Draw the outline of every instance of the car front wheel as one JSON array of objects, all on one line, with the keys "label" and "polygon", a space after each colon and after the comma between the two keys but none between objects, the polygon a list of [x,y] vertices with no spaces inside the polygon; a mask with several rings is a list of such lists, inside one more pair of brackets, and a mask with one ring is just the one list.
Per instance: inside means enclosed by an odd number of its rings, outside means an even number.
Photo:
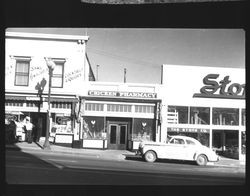
[{"label": "car front wheel", "polygon": [[199,155],[196,160],[197,165],[204,166],[207,164],[207,159],[205,155]]},{"label": "car front wheel", "polygon": [[144,156],[145,160],[148,162],[154,162],[155,161],[157,157],[155,152],[151,151],[147,151]]}]

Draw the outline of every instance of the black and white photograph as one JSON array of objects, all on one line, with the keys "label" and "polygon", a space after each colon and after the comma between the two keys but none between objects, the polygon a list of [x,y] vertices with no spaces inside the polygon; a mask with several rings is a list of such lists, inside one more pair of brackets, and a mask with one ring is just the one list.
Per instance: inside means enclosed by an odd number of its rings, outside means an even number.
[{"label": "black and white photograph", "polygon": [[6,180],[7,184],[59,185],[208,185],[245,185],[246,143],[245,66],[245,29],[224,29],[124,28],[7,28],[5,32],[5,114]]},{"label": "black and white photograph", "polygon": [[246,195],[247,189],[247,106],[246,102],[247,96],[247,24],[246,16],[247,4],[245,0],[62,0],[47,1],[25,0],[4,0],[2,6],[3,26],[1,39],[2,65],[1,75],[2,93],[2,116],[5,120],[0,133],[1,158],[1,194],[6,195],[24,196],[105,195],[152,195],[156,196],[171,195]]}]

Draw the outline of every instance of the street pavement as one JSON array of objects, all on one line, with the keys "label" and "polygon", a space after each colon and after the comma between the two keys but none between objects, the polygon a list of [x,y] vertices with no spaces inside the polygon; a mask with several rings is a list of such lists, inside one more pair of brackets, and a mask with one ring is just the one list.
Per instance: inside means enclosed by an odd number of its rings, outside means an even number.
[{"label": "street pavement", "polygon": [[[57,144],[51,144],[50,146],[51,150],[47,150],[43,149],[43,144],[41,143],[34,143],[34,142],[30,144],[26,142],[18,142],[20,143],[10,144],[6,144],[6,150],[20,150],[24,152],[29,151],[37,151],[43,153],[43,152],[47,153],[68,154],[72,154],[80,156],[91,156],[106,160],[116,160],[121,161],[126,159],[127,158],[135,157],[135,153],[127,150],[108,150],[88,149],[74,148],[56,145]],[[245,166],[245,161],[243,161],[221,157],[221,160],[217,162],[208,163],[208,165],[212,165],[222,167],[227,167],[244,168]]]}]

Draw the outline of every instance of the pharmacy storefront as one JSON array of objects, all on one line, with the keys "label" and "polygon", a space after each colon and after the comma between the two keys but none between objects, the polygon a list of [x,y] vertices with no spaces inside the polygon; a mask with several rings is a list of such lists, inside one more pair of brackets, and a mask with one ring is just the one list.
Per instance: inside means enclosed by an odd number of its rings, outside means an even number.
[{"label": "pharmacy storefront", "polygon": [[95,82],[91,84],[87,92],[87,96],[80,97],[81,101],[80,107],[82,108],[79,121],[81,126],[79,136],[80,141],[83,148],[104,149],[123,149],[134,150],[138,148],[140,141],[159,141],[160,128],[159,117],[159,109],[161,102],[157,97],[157,87],[153,85],[147,85],[147,86],[132,84],[104,83]]},{"label": "pharmacy storefront", "polygon": [[159,96],[162,100],[162,141],[166,140],[167,137],[173,135],[185,135],[193,137],[197,139],[203,144],[217,151],[220,155],[231,158],[244,160],[246,151],[246,135],[245,98],[245,69],[233,68],[205,67],[172,65],[162,65],[163,75],[163,84]]}]

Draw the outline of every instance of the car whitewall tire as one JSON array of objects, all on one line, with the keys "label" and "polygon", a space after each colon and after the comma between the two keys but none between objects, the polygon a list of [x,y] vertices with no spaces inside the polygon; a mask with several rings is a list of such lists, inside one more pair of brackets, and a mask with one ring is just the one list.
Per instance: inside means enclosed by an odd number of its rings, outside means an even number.
[{"label": "car whitewall tire", "polygon": [[206,156],[201,154],[201,155],[198,156],[196,160],[197,165],[202,166],[208,165],[207,164],[207,160]]},{"label": "car whitewall tire", "polygon": [[155,162],[155,161],[157,158],[156,153],[153,151],[147,151],[144,156],[144,159],[148,162]]}]

